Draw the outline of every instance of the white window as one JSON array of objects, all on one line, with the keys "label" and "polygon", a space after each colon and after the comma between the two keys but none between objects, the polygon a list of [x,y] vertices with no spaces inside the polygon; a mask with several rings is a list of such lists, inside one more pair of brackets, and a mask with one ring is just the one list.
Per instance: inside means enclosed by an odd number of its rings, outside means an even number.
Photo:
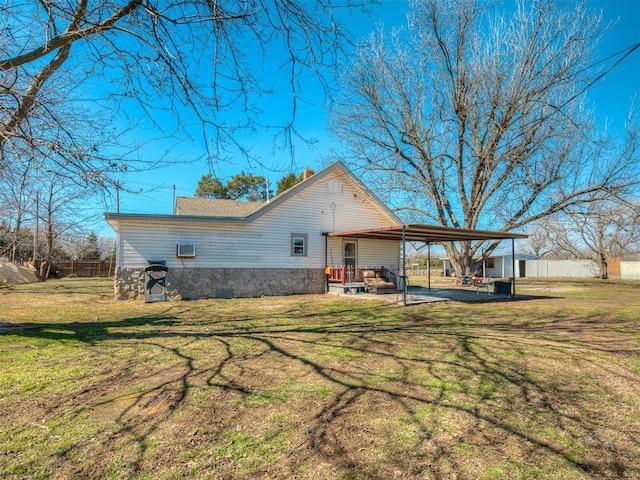
[{"label": "white window", "polygon": [[291,233],[291,256],[307,256],[307,234]]}]

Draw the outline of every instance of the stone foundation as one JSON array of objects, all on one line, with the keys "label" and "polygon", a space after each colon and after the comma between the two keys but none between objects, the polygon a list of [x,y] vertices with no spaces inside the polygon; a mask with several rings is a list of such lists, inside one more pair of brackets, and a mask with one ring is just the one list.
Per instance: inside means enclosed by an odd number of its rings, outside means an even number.
[{"label": "stone foundation", "polygon": [[[187,268],[173,269],[169,268],[166,278],[167,300],[210,298],[248,298],[252,297],[325,293],[325,280],[324,269],[257,269],[211,268]],[[115,274],[115,298],[119,300],[144,300],[146,276],[143,268],[117,268]]]}]

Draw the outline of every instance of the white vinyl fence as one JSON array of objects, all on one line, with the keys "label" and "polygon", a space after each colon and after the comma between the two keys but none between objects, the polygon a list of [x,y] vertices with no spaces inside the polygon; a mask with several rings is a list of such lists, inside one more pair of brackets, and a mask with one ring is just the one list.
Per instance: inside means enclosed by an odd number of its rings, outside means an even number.
[{"label": "white vinyl fence", "polygon": [[640,279],[640,261],[620,261],[620,278],[625,279]]},{"label": "white vinyl fence", "polygon": [[590,260],[526,260],[526,277],[538,278],[551,277],[598,277],[600,273],[599,266],[594,262]]}]

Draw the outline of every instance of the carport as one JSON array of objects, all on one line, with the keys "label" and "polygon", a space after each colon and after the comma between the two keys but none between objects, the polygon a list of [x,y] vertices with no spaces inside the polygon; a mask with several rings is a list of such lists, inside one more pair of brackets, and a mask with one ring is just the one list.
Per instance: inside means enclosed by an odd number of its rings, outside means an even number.
[{"label": "carport", "polygon": [[[427,244],[428,267],[427,278],[428,283],[427,288],[431,289],[430,250],[431,244],[440,244],[446,242],[464,241],[501,240],[511,239],[512,272],[515,272],[515,239],[528,238],[526,234],[447,227],[422,224],[405,224],[372,228],[368,229],[326,233],[326,237],[361,238],[387,240],[396,240],[402,242],[402,269],[401,276],[403,280],[403,304],[407,305],[406,242],[421,242]],[[514,276],[511,287],[511,297],[515,296],[516,290],[516,280]]]}]

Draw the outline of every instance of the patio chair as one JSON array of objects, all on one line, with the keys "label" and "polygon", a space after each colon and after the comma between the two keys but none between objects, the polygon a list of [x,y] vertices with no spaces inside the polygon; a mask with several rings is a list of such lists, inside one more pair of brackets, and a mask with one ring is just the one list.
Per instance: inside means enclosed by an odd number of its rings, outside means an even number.
[{"label": "patio chair", "polygon": [[465,287],[469,286],[473,286],[474,284],[473,278],[468,276],[463,276],[461,277],[457,277],[456,280],[456,285],[459,285]]},{"label": "patio chair", "polygon": [[494,285],[493,284],[491,277],[485,278],[480,277],[476,277],[475,279],[474,277],[474,284],[476,287],[476,293],[478,297],[481,289],[486,289],[487,294],[491,296],[490,286]]}]

